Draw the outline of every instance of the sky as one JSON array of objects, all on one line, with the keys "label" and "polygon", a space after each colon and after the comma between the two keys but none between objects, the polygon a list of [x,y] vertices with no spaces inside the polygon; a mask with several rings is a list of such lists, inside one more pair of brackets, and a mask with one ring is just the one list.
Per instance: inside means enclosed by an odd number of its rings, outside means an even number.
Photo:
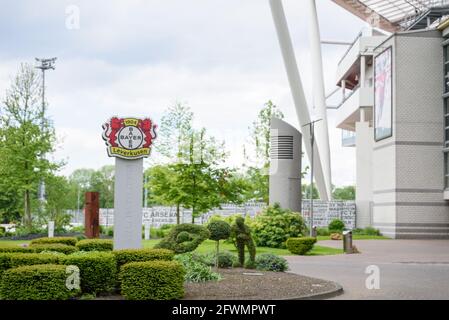
[{"label": "sky", "polygon": [[[243,161],[243,145],[248,143],[250,127],[264,103],[271,99],[285,115],[285,120],[300,130],[277,39],[268,0],[70,0],[32,0],[12,1],[0,0],[0,93],[2,102],[6,91],[21,62],[34,63],[34,57],[57,57],[56,69],[48,71],[46,78],[46,97],[49,104],[48,113],[55,126],[59,143],[53,158],[67,161],[60,174],[68,175],[78,168],[97,168],[115,161],[106,154],[106,147],[101,137],[101,125],[112,116],[149,116],[158,124],[165,109],[178,101],[187,104],[195,114],[194,126],[205,127],[210,134],[225,141],[230,155],[228,161],[230,166],[241,166]],[[312,97],[312,88],[307,21],[303,0],[283,0],[284,7],[304,88],[309,104]],[[353,16],[329,0],[316,0],[322,40],[352,41],[365,25],[363,21]],[[328,111],[333,183],[338,186],[355,184],[355,148],[341,148],[341,131],[335,128],[335,111]],[[337,63],[346,50],[344,46],[322,45],[326,93],[334,89]],[[307,157],[303,157],[304,166],[308,163]],[[158,158],[154,151],[151,157]]]}]

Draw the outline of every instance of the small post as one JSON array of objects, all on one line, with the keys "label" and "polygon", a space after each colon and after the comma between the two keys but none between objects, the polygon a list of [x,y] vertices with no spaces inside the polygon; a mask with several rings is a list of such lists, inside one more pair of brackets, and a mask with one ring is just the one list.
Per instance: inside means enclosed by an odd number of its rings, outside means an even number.
[{"label": "small post", "polygon": [[145,240],[150,240],[151,236],[150,232],[150,228],[151,226],[149,222],[147,222],[149,221],[145,222],[145,226],[144,237]]},{"label": "small post", "polygon": [[88,239],[94,238],[99,238],[99,192],[86,192],[85,195],[85,234]]},{"label": "small post", "polygon": [[48,221],[48,236],[49,238],[53,238],[54,236],[54,232],[55,222],[53,221]]}]

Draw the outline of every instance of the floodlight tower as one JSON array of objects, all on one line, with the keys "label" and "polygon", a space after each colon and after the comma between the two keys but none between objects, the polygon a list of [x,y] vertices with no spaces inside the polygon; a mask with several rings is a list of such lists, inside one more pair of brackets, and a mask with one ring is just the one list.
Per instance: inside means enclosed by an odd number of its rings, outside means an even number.
[{"label": "floodlight tower", "polygon": [[[42,72],[42,115],[41,130],[44,130],[44,121],[46,107],[45,104],[45,71],[49,70],[53,70],[55,69],[54,65],[57,58],[55,57],[53,58],[45,58],[39,59],[41,58],[35,58],[35,59],[37,63],[36,68],[41,70]],[[45,200],[45,185],[44,181],[40,181],[39,192],[39,200],[42,202],[46,201]],[[43,158],[46,155],[42,155]]]}]

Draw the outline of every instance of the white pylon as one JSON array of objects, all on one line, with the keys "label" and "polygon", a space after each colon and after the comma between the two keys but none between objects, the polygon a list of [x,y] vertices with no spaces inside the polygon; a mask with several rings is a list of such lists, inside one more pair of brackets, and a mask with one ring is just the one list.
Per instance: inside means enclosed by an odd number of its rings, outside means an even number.
[{"label": "white pylon", "polygon": [[[297,115],[303,137],[304,145],[310,160],[312,150],[310,142],[310,130],[303,130],[302,128],[311,122],[311,119],[304,92],[302,83],[298,69],[288,28],[281,0],[269,0],[271,10],[284,63]],[[314,148],[314,163],[315,179],[320,196],[322,200],[330,200],[330,194],[327,189],[319,148]]]},{"label": "white pylon", "polygon": [[321,46],[321,41],[318,18],[315,0],[307,0],[309,23],[309,36],[313,86],[313,113],[317,118],[323,120],[316,124],[315,134],[316,144],[321,156],[321,162],[325,183],[326,193],[330,199],[332,196],[331,167],[330,148],[326,104],[323,69]]}]

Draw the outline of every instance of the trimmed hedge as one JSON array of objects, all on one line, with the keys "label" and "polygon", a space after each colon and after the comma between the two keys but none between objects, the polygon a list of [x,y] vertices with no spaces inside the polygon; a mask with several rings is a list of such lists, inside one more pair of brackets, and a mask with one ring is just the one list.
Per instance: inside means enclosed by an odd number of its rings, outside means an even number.
[{"label": "trimmed hedge", "polygon": [[34,252],[38,253],[44,251],[51,251],[60,252],[66,254],[71,254],[78,251],[78,248],[74,246],[66,245],[59,243],[56,243],[52,244],[34,244],[29,247],[32,248]]},{"label": "trimmed hedge", "polygon": [[9,267],[12,268],[22,266],[36,265],[53,264],[59,264],[59,257],[55,255],[51,254],[29,253],[20,253],[18,254],[9,254]]},{"label": "trimmed hedge", "polygon": [[16,253],[20,252],[21,253],[30,253],[35,252],[33,251],[35,250],[30,247],[12,246],[0,246],[0,253]]},{"label": "trimmed hedge", "polygon": [[10,256],[13,254],[11,253],[0,253],[0,278],[1,278],[2,273],[6,270],[10,268]]},{"label": "trimmed hedge", "polygon": [[82,251],[112,251],[113,249],[113,240],[105,239],[86,239],[84,240],[80,240],[76,245],[77,248]]},{"label": "trimmed hedge", "polygon": [[71,246],[75,246],[78,241],[76,237],[52,237],[54,238],[42,237],[44,238],[39,238],[31,240],[31,245],[40,244],[54,244],[58,243]]},{"label": "trimmed hedge", "polygon": [[158,260],[163,260],[167,261],[172,260],[174,256],[174,252],[170,250],[164,249],[150,249],[144,248],[146,249],[125,249],[113,251],[118,268],[125,264],[132,262],[140,262]]},{"label": "trimmed hedge", "polygon": [[66,270],[66,266],[60,265],[46,264],[48,265],[42,265],[24,266],[11,269],[4,272],[0,280],[0,298],[7,300],[66,300],[75,296],[80,292],[77,290],[69,290],[66,286],[66,281],[67,277]]},{"label": "trimmed hedge", "polygon": [[295,254],[299,255],[303,255],[310,251],[313,247],[317,240],[313,237],[304,237],[300,238],[289,238],[286,242],[287,249],[292,253]]},{"label": "trimmed hedge", "polygon": [[122,267],[120,275],[122,282],[121,290],[124,297],[130,300],[164,300],[179,299],[184,296],[184,280],[185,270],[179,262],[175,261],[149,261],[145,262],[134,262],[126,264]]},{"label": "trimmed hedge", "polygon": [[172,228],[167,236],[154,246],[154,248],[159,248],[168,249],[173,251],[177,254],[182,253],[193,251],[205,240],[209,238],[210,234],[209,230],[205,227],[200,225],[188,224],[179,224]]},{"label": "trimmed hedge", "polygon": [[83,293],[91,293],[108,292],[115,288],[116,263],[113,254],[109,252],[78,252],[61,258],[61,263],[67,265],[76,265],[80,270],[81,289]]}]

